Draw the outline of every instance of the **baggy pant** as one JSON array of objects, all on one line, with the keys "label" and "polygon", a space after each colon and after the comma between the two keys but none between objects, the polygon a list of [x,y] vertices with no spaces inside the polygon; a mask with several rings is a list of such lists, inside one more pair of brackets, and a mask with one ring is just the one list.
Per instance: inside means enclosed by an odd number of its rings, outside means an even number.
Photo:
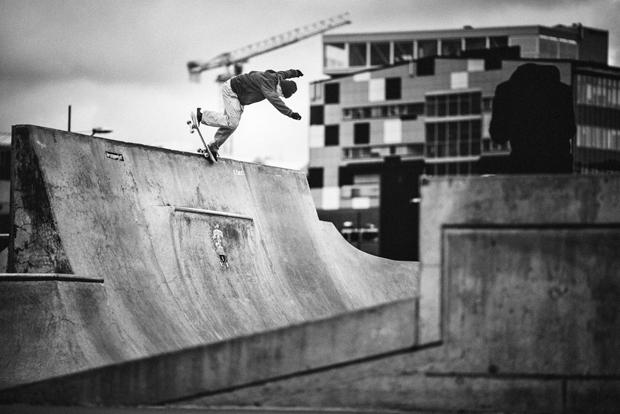
[{"label": "baggy pant", "polygon": [[214,143],[218,150],[233,133],[238,126],[243,110],[243,106],[240,102],[236,93],[231,88],[229,79],[222,85],[222,93],[224,113],[206,110],[202,111],[202,116],[201,123],[210,126],[218,128],[214,136]]}]

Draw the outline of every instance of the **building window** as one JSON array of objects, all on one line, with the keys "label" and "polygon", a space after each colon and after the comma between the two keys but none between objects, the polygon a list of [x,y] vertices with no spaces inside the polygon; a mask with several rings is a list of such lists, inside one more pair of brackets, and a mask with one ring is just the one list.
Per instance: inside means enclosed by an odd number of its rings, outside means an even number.
[{"label": "building window", "polygon": [[309,167],[307,177],[308,183],[310,188],[323,188],[323,179],[324,169],[321,167]]},{"label": "building window", "polygon": [[339,125],[335,124],[337,125],[326,125],[325,128],[325,146],[338,146],[339,144]]},{"label": "building window", "polygon": [[370,47],[371,55],[371,65],[384,65],[389,64],[389,51],[390,47],[389,42],[382,42],[378,43],[371,43]]},{"label": "building window", "polygon": [[310,125],[322,125],[324,122],[324,106],[322,105],[312,105],[310,108]]},{"label": "building window", "polygon": [[366,53],[367,47],[366,43],[350,43],[349,46],[349,66],[366,66],[367,64]]},{"label": "building window", "polygon": [[433,76],[435,73],[435,58],[428,58],[426,59],[418,59],[416,63],[416,76]]},{"label": "building window", "polygon": [[354,126],[354,145],[366,145],[370,143],[370,123],[355,123]]},{"label": "building window", "polygon": [[474,50],[485,49],[486,47],[486,38],[484,37],[473,37],[469,38],[465,38],[465,50]]},{"label": "building window", "polygon": [[419,102],[415,103],[406,103],[386,105],[379,105],[367,107],[361,107],[343,108],[343,120],[364,119],[389,118],[411,119],[412,120],[417,119],[417,117],[424,114],[425,105],[424,102]]},{"label": "building window", "polygon": [[422,58],[426,57],[435,56],[437,55],[437,40],[433,39],[434,40],[422,40],[418,41],[418,58]]},{"label": "building window", "polygon": [[578,59],[578,46],[577,42],[569,40],[560,39],[559,50],[559,59]]},{"label": "building window", "polygon": [[339,97],[340,93],[339,89],[340,85],[339,83],[328,83],[326,84],[325,85],[325,103],[328,104],[335,104],[339,103]]},{"label": "building window", "polygon": [[401,77],[396,77],[394,78],[386,78],[385,89],[385,100],[401,99]]},{"label": "building window", "polygon": [[324,47],[324,66],[327,68],[339,68],[348,66],[347,61],[346,48],[344,43],[327,43]]},{"label": "building window", "polygon": [[461,49],[461,39],[442,39],[441,46],[441,56],[456,56],[460,55]]},{"label": "building window", "polygon": [[323,84],[321,83],[314,83],[310,85],[310,97],[312,101],[316,101],[322,99],[323,91]]},{"label": "building window", "polygon": [[471,120],[442,122],[434,122],[426,123],[426,157],[431,158],[456,157],[480,156],[482,139],[481,134],[481,119],[473,119]]},{"label": "building window", "polygon": [[476,115],[481,113],[482,97],[480,92],[469,92],[471,93],[466,93],[442,95],[428,95],[426,98],[426,115],[430,117],[441,117],[467,115]]},{"label": "building window", "polygon": [[405,61],[409,61],[413,60],[413,41],[409,41],[405,42],[394,42],[394,62],[396,63]]},{"label": "building window", "polygon": [[492,97],[486,97],[482,99],[482,108],[484,112],[491,112],[492,110]]},{"label": "building window", "polygon": [[508,37],[506,36],[493,36],[489,38],[490,49],[491,48],[498,48],[507,47],[508,45]]}]

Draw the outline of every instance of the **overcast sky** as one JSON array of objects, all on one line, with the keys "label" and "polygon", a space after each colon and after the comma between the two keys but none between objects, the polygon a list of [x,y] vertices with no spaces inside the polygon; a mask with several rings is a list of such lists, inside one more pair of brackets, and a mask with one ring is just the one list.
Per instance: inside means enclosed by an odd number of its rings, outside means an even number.
[{"label": "overcast sky", "polygon": [[[204,60],[303,25],[349,11],[352,23],[332,32],[396,31],[459,28],[465,25],[477,27],[536,24],[547,25],[580,23],[610,31],[609,63],[620,67],[620,0],[308,0],[148,0],[0,0],[0,132],[8,132],[13,124],[33,124],[66,130],[68,105],[72,105],[72,130],[89,132],[94,126],[112,129],[109,138],[183,150],[193,151],[199,146],[197,137],[189,134],[185,123],[191,110],[197,106],[218,108],[218,89],[214,80],[221,68],[203,73],[201,83],[189,83],[185,63],[190,60]],[[304,117],[300,122],[283,116],[265,101],[246,107],[239,129],[231,139],[237,158],[245,160],[266,159],[269,164],[303,169],[308,159],[307,138],[309,105],[308,82],[322,78],[321,35],[251,59],[243,71],[300,68],[306,75],[298,81],[300,91],[285,103]],[[206,136],[212,137],[214,129],[205,127]]]}]

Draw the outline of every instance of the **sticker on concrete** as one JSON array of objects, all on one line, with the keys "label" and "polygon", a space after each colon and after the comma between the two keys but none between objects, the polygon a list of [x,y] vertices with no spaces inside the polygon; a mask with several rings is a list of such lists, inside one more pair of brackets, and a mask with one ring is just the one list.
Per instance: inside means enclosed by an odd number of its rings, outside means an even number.
[{"label": "sticker on concrete", "polygon": [[228,263],[225,251],[223,245],[224,233],[219,229],[219,224],[215,224],[214,229],[212,233],[212,238],[215,248],[217,254],[218,254],[220,261],[220,266],[228,268]]}]

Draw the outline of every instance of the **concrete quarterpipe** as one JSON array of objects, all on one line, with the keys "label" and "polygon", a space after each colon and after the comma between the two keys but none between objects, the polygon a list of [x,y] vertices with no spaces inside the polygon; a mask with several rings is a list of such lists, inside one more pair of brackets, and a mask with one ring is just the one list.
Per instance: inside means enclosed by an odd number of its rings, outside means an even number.
[{"label": "concrete quarterpipe", "polygon": [[12,219],[15,224],[9,246],[8,271],[0,280],[1,389],[213,343],[316,320],[415,296],[417,264],[396,262],[367,255],[351,247],[330,224],[318,221],[304,173],[224,159],[212,166],[199,155],[113,141],[32,126],[16,126],[13,133],[14,174]]}]

